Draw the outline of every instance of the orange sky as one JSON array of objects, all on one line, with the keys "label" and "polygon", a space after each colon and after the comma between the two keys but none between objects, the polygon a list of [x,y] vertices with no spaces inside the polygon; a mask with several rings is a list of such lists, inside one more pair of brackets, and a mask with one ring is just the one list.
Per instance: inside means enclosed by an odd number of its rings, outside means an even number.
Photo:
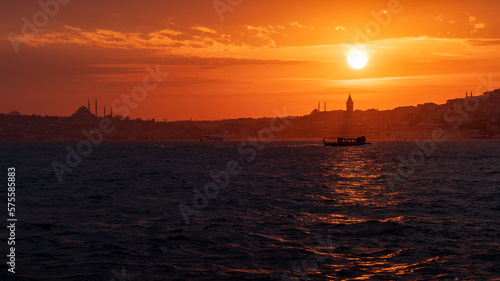
[{"label": "orange sky", "polygon": [[[280,109],[286,106],[288,114],[301,115],[310,113],[320,100],[328,103],[328,110],[344,109],[348,93],[352,93],[356,109],[385,109],[428,102],[444,103],[447,99],[465,96],[466,90],[479,94],[490,88],[500,87],[500,56],[500,1],[490,0],[470,1],[392,0],[340,1],[332,0],[288,1],[256,0],[149,0],[143,1],[69,0],[46,0],[49,14],[35,1],[4,0],[0,4],[0,61],[1,85],[0,112],[19,111],[24,114],[70,115],[89,100],[99,99],[99,115],[105,104],[108,109],[112,102],[141,84],[148,66],[154,67],[159,64],[161,71],[170,73],[157,88],[149,92],[146,99],[130,110],[130,117],[182,120],[192,118],[196,120],[272,116],[274,107]],[[362,49],[369,58],[367,66],[359,71],[348,66],[346,58],[350,50]]]}]

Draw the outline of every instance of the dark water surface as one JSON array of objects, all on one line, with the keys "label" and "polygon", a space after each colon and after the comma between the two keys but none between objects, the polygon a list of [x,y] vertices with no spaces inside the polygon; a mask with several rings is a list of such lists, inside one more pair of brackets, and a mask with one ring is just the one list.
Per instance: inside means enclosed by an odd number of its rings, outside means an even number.
[{"label": "dark water surface", "polygon": [[[270,144],[257,151],[250,147],[239,148],[237,143],[226,143],[216,146],[200,146],[196,143],[107,143],[95,148],[72,173],[65,173],[63,184],[58,181],[51,165],[54,160],[65,163],[66,143],[0,143],[1,168],[7,181],[7,167],[14,166],[17,171],[16,275],[9,274],[5,265],[0,274],[2,280],[308,280],[500,280],[500,141],[455,141],[438,144],[434,152],[411,170],[403,169],[409,176],[391,188],[384,174],[397,173],[400,157],[407,158],[420,148],[412,141],[399,142],[378,142],[372,147],[322,147],[317,144],[284,142]],[[225,188],[218,190],[212,184],[207,197],[203,188],[218,174],[220,184],[225,185],[227,162],[234,172]],[[3,229],[0,249],[3,263],[7,262],[7,228]],[[4,187],[0,204],[3,218],[7,220],[6,191]],[[180,205],[196,213],[189,215],[189,225],[179,209]]]}]

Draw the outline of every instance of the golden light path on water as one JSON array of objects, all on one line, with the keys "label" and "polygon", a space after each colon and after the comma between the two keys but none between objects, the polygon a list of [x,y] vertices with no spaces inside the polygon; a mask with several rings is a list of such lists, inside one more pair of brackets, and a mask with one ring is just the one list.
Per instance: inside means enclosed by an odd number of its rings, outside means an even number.
[{"label": "golden light path on water", "polygon": [[[409,201],[402,192],[388,190],[385,180],[383,163],[374,155],[373,150],[365,148],[332,149],[329,157],[325,157],[320,164],[324,169],[322,176],[333,179],[324,187],[330,191],[319,195],[308,194],[311,200],[328,202],[332,205],[330,214],[314,213],[310,212],[301,216],[301,229],[306,232],[315,232],[310,226],[325,225],[330,227],[331,232],[339,234],[346,229],[353,234],[353,237],[345,237],[346,241],[338,240],[338,245],[331,253],[322,248],[306,246],[304,250],[309,251],[319,256],[325,255],[329,257],[323,264],[332,279],[339,278],[339,273],[356,271],[361,275],[342,278],[342,280],[367,280],[382,274],[406,275],[423,268],[425,264],[435,262],[440,257],[421,258],[418,262],[404,258],[411,249],[402,247],[398,251],[380,244],[376,239],[381,239],[380,235],[390,236],[392,229],[386,229],[388,225],[395,229],[404,224],[410,218],[396,211],[379,215],[379,210],[394,208]],[[317,270],[309,271],[310,276],[325,274],[325,270]],[[397,242],[392,240],[388,245]],[[380,233],[388,230],[388,234]]]}]

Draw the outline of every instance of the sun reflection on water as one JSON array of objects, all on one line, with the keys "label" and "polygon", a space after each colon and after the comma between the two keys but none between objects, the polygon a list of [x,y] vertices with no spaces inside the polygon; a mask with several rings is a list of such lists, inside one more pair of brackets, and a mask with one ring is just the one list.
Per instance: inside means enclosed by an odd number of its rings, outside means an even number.
[{"label": "sun reflection on water", "polygon": [[[310,233],[317,231],[326,231],[334,236],[339,246],[333,253],[328,253],[329,258],[324,264],[325,270],[315,273],[320,275],[333,272],[332,279],[337,281],[339,276],[346,274],[341,280],[365,280],[370,279],[380,274],[386,274],[390,273],[394,275],[406,274],[418,269],[420,264],[434,261],[434,257],[419,261],[405,258],[412,249],[408,248],[401,248],[397,250],[390,250],[390,245],[394,242],[392,236],[408,220],[405,216],[397,212],[397,206],[405,203],[406,199],[398,193],[388,190],[384,176],[384,165],[379,156],[369,148],[351,148],[330,149],[318,164],[321,169],[321,176],[317,181],[317,186],[325,188],[315,189],[316,193],[306,195],[317,206],[326,207],[326,211],[302,212],[297,216],[301,230]],[[376,241],[375,236],[379,239],[384,236],[387,241],[382,238],[382,242]]]}]

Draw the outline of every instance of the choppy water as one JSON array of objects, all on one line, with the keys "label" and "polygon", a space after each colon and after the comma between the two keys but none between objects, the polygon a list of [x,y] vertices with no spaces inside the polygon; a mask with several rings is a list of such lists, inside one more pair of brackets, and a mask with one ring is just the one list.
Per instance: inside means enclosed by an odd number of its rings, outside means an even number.
[{"label": "choppy water", "polygon": [[[51,167],[52,160],[64,162],[66,144],[0,143],[1,172],[13,165],[17,170],[17,272],[15,276],[2,267],[0,277],[4,280],[306,280],[500,280],[500,141],[463,141],[438,144],[435,152],[424,160],[407,179],[391,188],[384,174],[397,172],[400,156],[407,157],[419,149],[412,141],[400,142],[378,142],[372,147],[323,147],[315,144],[282,142],[265,146],[251,159],[248,147],[238,149],[238,143],[224,143],[218,146],[200,146],[196,143],[114,143],[98,146],[72,173],[64,175],[64,183],[59,183]],[[179,204],[193,207],[194,188],[203,193],[204,186],[213,181],[209,173],[226,170],[227,162],[240,164],[240,174],[231,176],[228,186],[198,202],[203,207],[186,222],[179,209]],[[0,249],[5,261],[7,231],[3,230]],[[1,209],[6,210],[6,193],[2,191]]]}]

